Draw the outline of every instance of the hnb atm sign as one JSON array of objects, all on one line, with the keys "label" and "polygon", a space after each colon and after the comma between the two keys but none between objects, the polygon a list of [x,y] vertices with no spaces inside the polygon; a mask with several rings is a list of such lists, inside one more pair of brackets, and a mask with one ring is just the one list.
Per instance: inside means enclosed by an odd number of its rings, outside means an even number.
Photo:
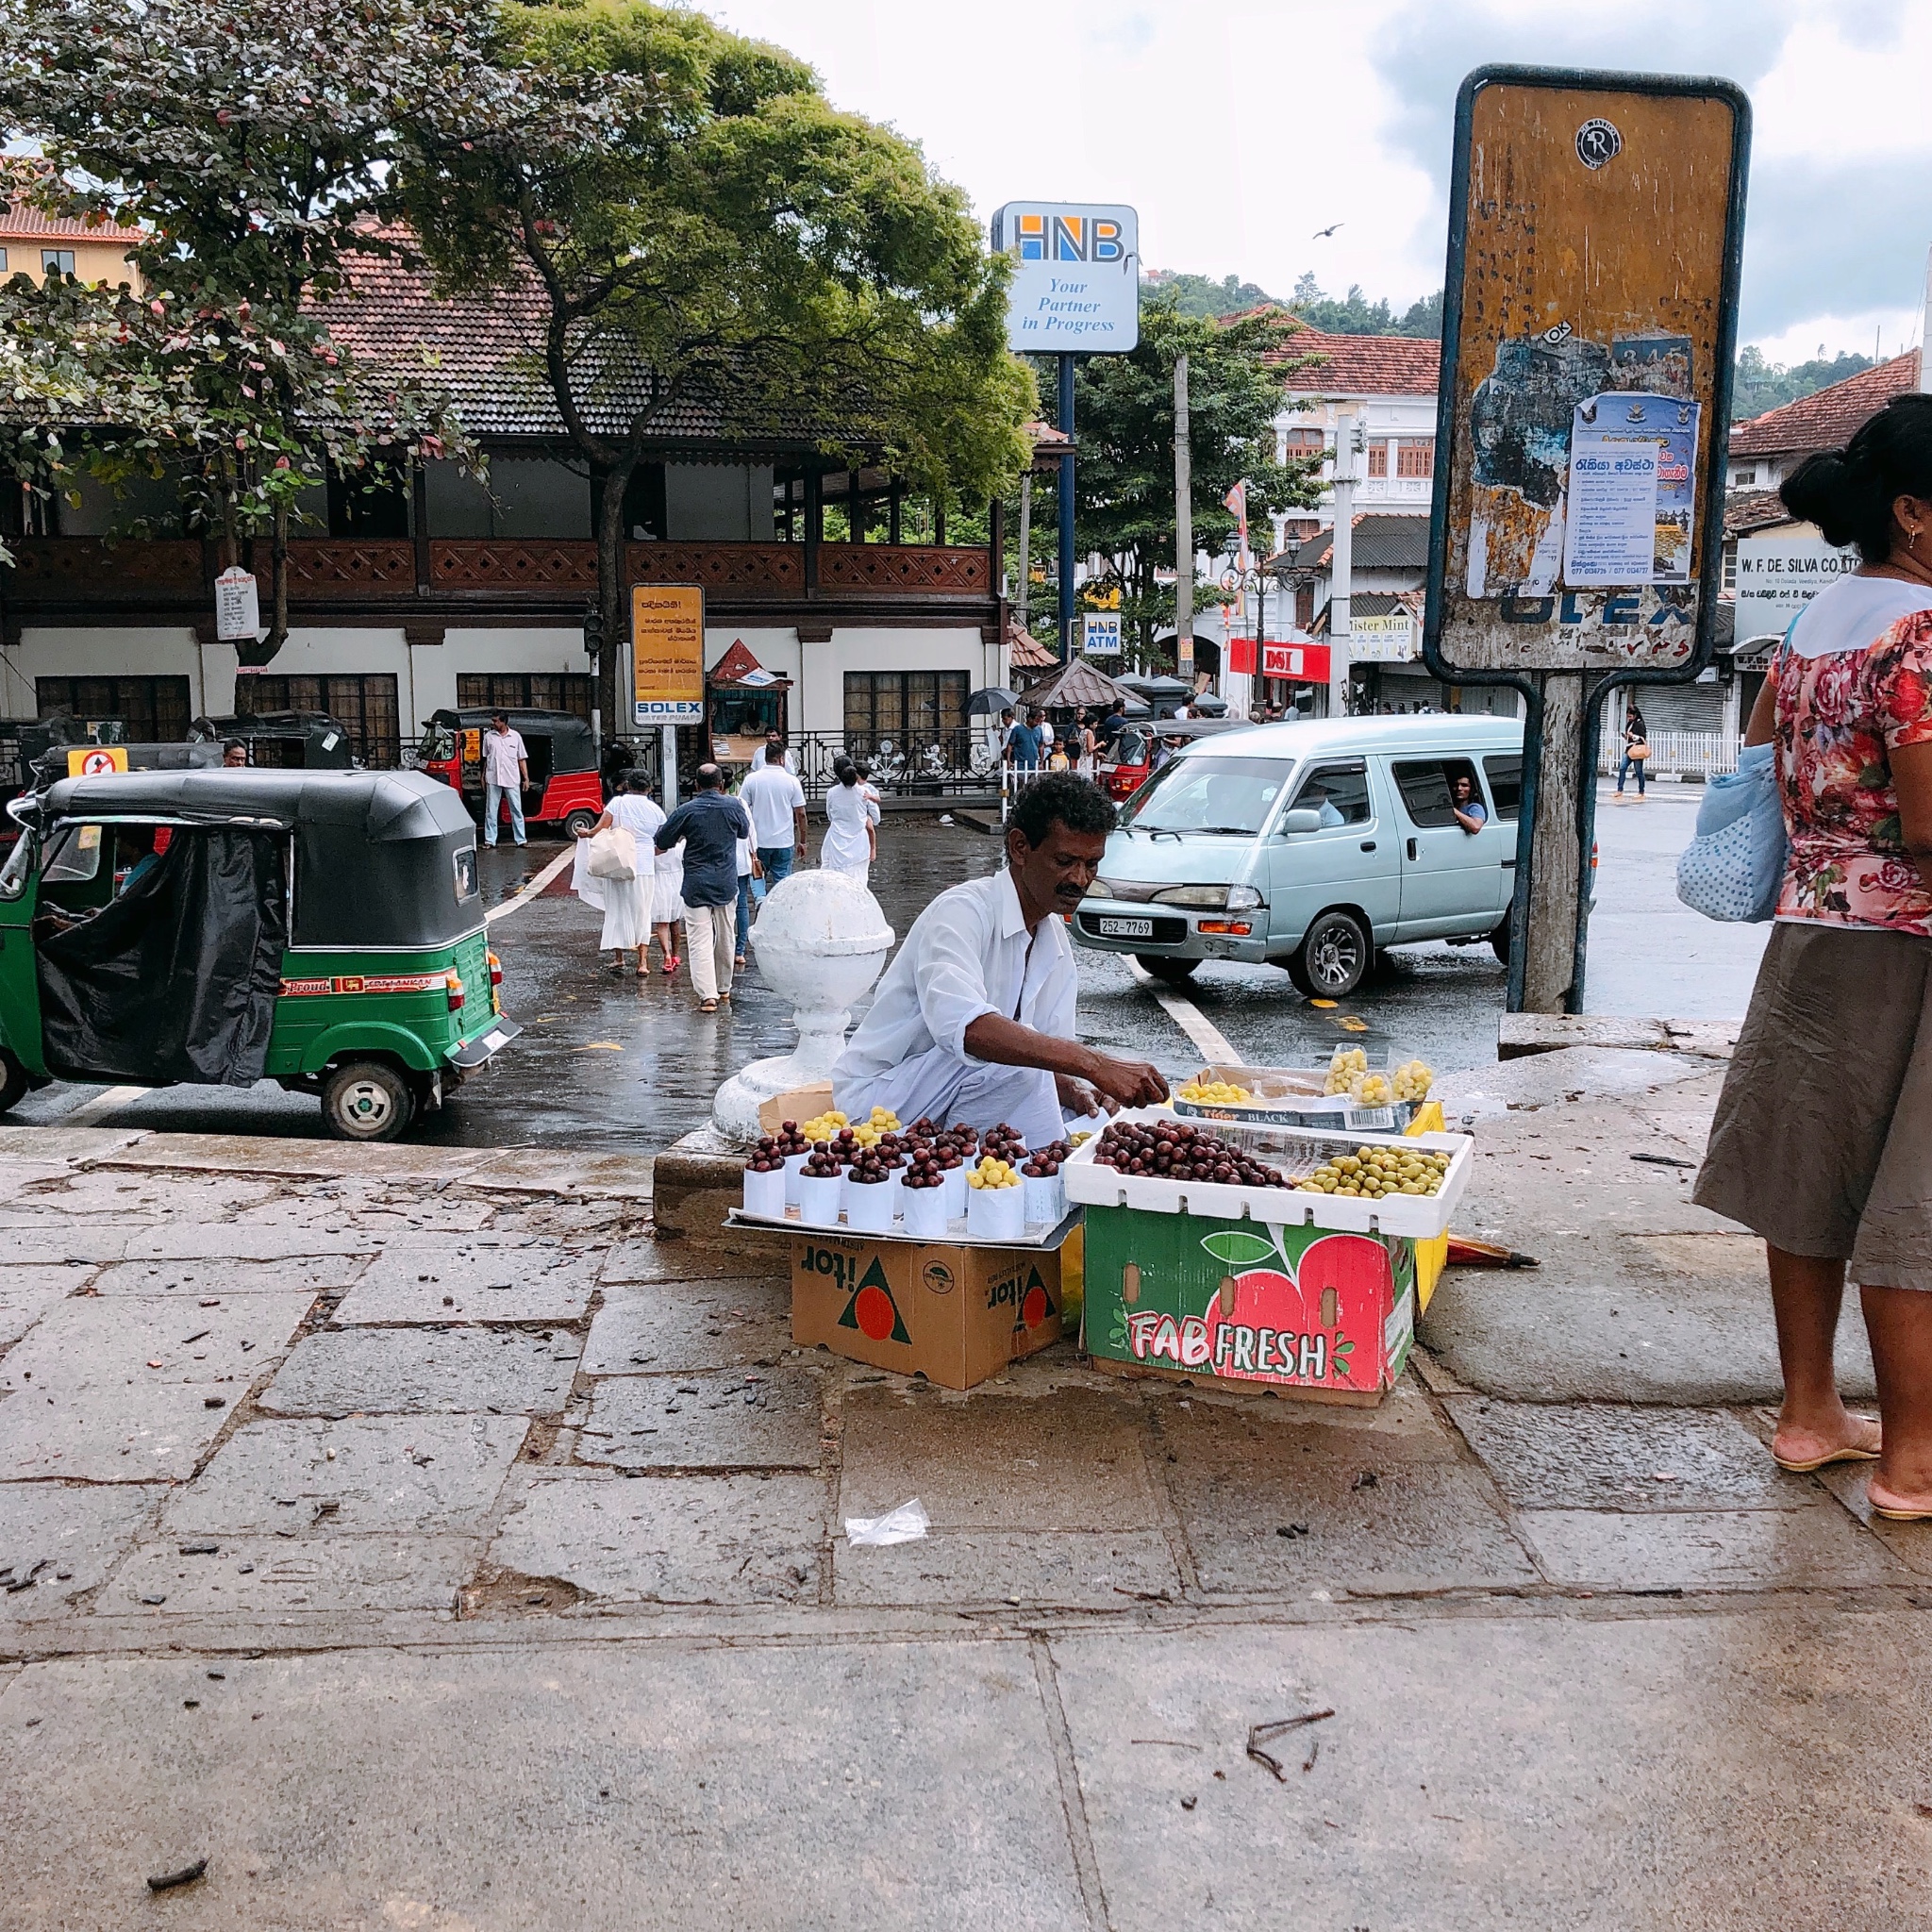
[{"label": "hnb atm sign", "polygon": [[1137,212],[1124,206],[1011,203],[998,210],[992,221],[992,248],[1012,258],[1013,269],[1009,291],[1008,343],[1015,351],[1038,353],[1121,353],[1138,343],[1139,248]]}]

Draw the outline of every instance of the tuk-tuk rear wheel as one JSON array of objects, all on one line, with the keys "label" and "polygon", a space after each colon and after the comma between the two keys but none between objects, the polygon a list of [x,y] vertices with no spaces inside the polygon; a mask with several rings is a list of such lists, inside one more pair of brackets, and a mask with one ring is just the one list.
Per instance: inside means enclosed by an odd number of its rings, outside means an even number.
[{"label": "tuk-tuk rear wheel", "polygon": [[584,808],[578,808],[568,813],[563,822],[563,828],[567,836],[574,840],[589,837],[595,828],[600,814],[592,812]]},{"label": "tuk-tuk rear wheel", "polygon": [[25,1071],[14,1055],[4,1049],[0,1049],[0,1115],[9,1111],[27,1092],[31,1084]]},{"label": "tuk-tuk rear wheel", "polygon": [[332,1138],[362,1141],[383,1141],[396,1139],[406,1131],[416,1112],[416,1100],[406,1075],[386,1062],[366,1059],[348,1061],[333,1069],[323,1083],[322,1103],[325,1131]]}]

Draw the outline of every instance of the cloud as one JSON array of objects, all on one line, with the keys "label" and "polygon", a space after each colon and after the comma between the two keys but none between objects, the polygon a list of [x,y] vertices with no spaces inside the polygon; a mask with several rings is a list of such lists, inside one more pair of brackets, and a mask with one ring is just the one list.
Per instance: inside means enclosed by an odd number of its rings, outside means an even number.
[{"label": "cloud", "polygon": [[[1817,70],[1805,113],[1842,126],[1858,74],[1896,48],[1908,21],[1905,0],[1841,0],[1825,15],[1814,0],[1713,0],[1700,6],[1633,3],[1611,12],[1523,8],[1498,0],[1465,8],[1426,0],[1399,13],[1381,39],[1375,65],[1391,96],[1388,135],[1428,172],[1439,195],[1446,196],[1455,91],[1447,79],[1490,62],[1720,75],[1753,92],[1765,83],[1771,113],[1757,120],[1748,188],[1740,339],[1781,333],[1830,308],[1840,315],[1917,308],[1924,274],[1923,175],[1895,150],[1849,155],[1817,151],[1815,124],[1794,125],[1804,77],[1777,73],[1789,53],[1808,63],[1820,32],[1827,32],[1840,55],[1826,87]],[[1802,27],[1805,47],[1787,47]]]}]

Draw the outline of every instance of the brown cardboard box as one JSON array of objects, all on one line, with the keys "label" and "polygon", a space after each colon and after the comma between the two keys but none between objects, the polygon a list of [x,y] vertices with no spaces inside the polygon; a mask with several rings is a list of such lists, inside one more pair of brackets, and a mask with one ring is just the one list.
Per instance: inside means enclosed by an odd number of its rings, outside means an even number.
[{"label": "brown cardboard box", "polygon": [[832,1108],[832,1086],[828,1080],[802,1088],[791,1090],[760,1104],[758,1113],[760,1132],[774,1135],[786,1120],[809,1121]]},{"label": "brown cardboard box", "polygon": [[793,1340],[802,1346],[824,1345],[841,1356],[955,1389],[965,1390],[1061,1338],[1064,1268],[1077,1269],[1081,1227],[1076,1221],[1059,1247],[1010,1248],[928,1243],[809,1232],[791,1237]]}]

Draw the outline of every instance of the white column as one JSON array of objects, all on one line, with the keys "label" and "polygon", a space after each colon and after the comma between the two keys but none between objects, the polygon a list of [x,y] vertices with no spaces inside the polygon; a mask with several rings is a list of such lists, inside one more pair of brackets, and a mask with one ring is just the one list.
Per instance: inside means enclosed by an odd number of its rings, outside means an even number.
[{"label": "white column", "polygon": [[1338,410],[1334,492],[1335,517],[1332,542],[1329,638],[1331,658],[1327,715],[1339,718],[1346,714],[1350,662],[1353,495],[1364,465],[1364,450],[1356,445],[1360,425],[1352,405]]}]

